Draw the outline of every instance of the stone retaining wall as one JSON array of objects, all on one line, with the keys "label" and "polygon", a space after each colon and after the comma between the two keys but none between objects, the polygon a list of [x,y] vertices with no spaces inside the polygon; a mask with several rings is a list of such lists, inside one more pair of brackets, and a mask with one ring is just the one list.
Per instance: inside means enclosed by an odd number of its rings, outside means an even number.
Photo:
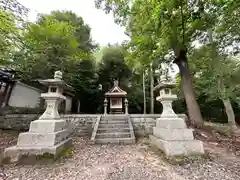
[{"label": "stone retaining wall", "polygon": [[[130,116],[131,118],[134,130],[136,136],[148,136],[148,135],[153,133],[153,127],[157,126],[156,125],[156,119],[160,117],[162,115],[160,114],[131,114]],[[178,116],[185,119],[185,121],[187,120],[187,116],[184,114],[178,114]]]},{"label": "stone retaining wall", "polygon": [[24,131],[29,129],[29,124],[30,126],[31,121],[38,119],[39,115],[37,114],[10,114],[8,115],[0,116],[0,128],[3,129],[23,130],[25,130]]},{"label": "stone retaining wall", "polygon": [[[72,135],[77,136],[84,136],[86,135],[90,137],[95,123],[98,120],[96,119],[101,117],[101,115],[99,114],[67,114],[63,115],[60,115],[67,121],[67,125],[69,130]],[[31,121],[35,120],[40,116],[36,114],[14,114],[10,115],[0,116],[0,128],[3,129],[24,130],[28,130]],[[130,116],[131,118],[134,130],[136,136],[147,136],[150,134],[152,134],[153,128],[156,124],[156,119],[161,116],[159,115],[161,114],[145,114],[147,115],[139,114],[131,114]],[[180,116],[186,120],[187,116],[184,114],[179,114],[179,118]]]},{"label": "stone retaining wall", "polygon": [[67,114],[61,116],[67,121],[67,125],[70,132],[72,134],[75,136],[87,136],[91,137],[92,132],[94,125],[97,120],[97,118],[100,118],[101,116],[102,115],[97,115],[91,114],[93,115],[81,114]]}]

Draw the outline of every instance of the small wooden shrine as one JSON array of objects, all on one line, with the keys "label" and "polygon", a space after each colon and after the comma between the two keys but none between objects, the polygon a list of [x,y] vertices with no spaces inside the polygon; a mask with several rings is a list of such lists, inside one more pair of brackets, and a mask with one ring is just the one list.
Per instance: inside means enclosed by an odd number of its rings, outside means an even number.
[{"label": "small wooden shrine", "polygon": [[[109,103],[109,108],[110,114],[121,114],[123,113],[128,114],[128,101],[126,97],[127,93],[120,88],[118,84],[118,81],[114,81],[114,85],[113,86],[109,91],[105,93],[104,108],[104,114],[107,114],[107,108]],[[125,110],[124,112],[124,108],[125,106]],[[124,102],[124,107],[123,105]]]}]

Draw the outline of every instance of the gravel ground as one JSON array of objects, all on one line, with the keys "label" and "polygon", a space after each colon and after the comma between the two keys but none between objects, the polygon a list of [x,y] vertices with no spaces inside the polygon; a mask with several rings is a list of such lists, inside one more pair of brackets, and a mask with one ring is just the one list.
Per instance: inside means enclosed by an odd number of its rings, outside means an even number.
[{"label": "gravel ground", "polygon": [[[73,156],[67,159],[63,159],[51,164],[25,165],[20,166],[10,165],[5,165],[0,172],[0,180],[2,175],[5,174],[6,178],[2,177],[3,180],[57,180],[65,179],[70,180],[193,180],[197,179],[202,180],[236,180],[240,179],[240,158],[230,154],[224,150],[209,144],[205,145],[207,150],[210,154],[211,160],[187,162],[182,165],[173,165],[162,159],[165,159],[150,146],[147,139],[140,140],[137,144],[124,146],[108,145],[89,145],[86,138],[74,138]],[[0,133],[0,143],[1,147],[6,147],[16,142],[16,134],[11,134],[7,133]],[[2,143],[2,142],[10,141],[12,143]]]}]

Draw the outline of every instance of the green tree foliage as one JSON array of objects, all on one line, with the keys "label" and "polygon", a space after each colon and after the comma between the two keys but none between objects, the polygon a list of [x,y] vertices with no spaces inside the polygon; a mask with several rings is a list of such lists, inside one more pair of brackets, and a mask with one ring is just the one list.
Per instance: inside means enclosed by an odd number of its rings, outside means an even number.
[{"label": "green tree foliage", "polygon": [[13,55],[22,45],[22,38],[21,33],[23,29],[24,19],[28,13],[28,9],[21,4],[16,0],[1,0],[0,3],[0,44],[1,42],[0,49],[0,65],[9,65],[13,60]]},{"label": "green tree foliage", "polygon": [[[78,61],[74,63],[74,67],[72,67],[73,71],[70,73],[68,73],[68,77],[70,84],[74,87],[76,95],[76,99],[79,100],[81,104],[80,109],[81,113],[89,113],[87,114],[95,113],[98,111],[98,107],[101,106],[102,102],[100,101],[101,99],[99,95],[98,77],[97,72],[97,68],[94,61],[91,59],[87,60]],[[100,113],[102,112],[97,112]]]},{"label": "green tree foliage", "polygon": [[[89,32],[85,30],[87,29],[90,31],[89,27],[84,25],[81,18],[79,18],[74,14],[70,12],[54,12],[49,15],[41,15],[38,20],[38,23],[34,24],[29,24],[26,31],[24,35],[24,47],[18,55],[21,57],[16,56],[15,62],[20,66],[19,68],[23,74],[23,79],[42,78],[51,77],[54,71],[58,69],[66,73],[72,70],[69,68],[74,61],[78,61],[83,59],[87,59],[91,58],[90,47],[91,41]],[[83,48],[81,46],[87,45],[86,42],[86,37],[88,37],[89,47]],[[82,27],[83,31],[79,31],[81,26],[85,26]],[[83,33],[82,37],[80,37],[80,33]],[[74,20],[76,24],[72,24]],[[83,42],[80,41],[84,38]],[[66,21],[68,17],[69,21]]]},{"label": "green tree foliage", "polygon": [[[64,72],[66,71],[66,65],[77,58],[82,56],[78,50],[78,43],[74,35],[74,27],[64,22],[59,22],[52,18],[46,18],[44,22],[41,25],[37,24],[30,24],[24,37],[25,45],[23,48],[22,52],[26,52],[24,60],[23,58],[16,59],[20,61],[20,69],[23,74],[23,79],[42,78],[48,78],[52,76],[53,72],[58,69]],[[19,55],[23,55],[21,51]]]},{"label": "green tree foliage", "polygon": [[0,9],[0,18],[1,16],[0,25],[0,65],[5,65],[10,63],[12,56],[12,55],[17,47],[18,47],[20,42],[19,41],[19,30],[16,25],[16,17],[11,13]]},{"label": "green tree foliage", "polygon": [[101,61],[99,64],[99,83],[103,85],[103,90],[106,91],[110,89],[112,87],[114,80],[118,80],[121,85],[127,87],[128,85],[129,80],[131,76],[131,70],[126,64],[124,59],[125,57],[125,52],[123,48],[119,46],[111,46],[103,49],[103,53]]},{"label": "green tree foliage", "polygon": [[231,100],[236,101],[239,94],[239,84],[240,82],[238,77],[239,73],[239,61],[240,60],[222,56],[218,54],[214,57],[212,56],[213,52],[213,47],[210,43],[210,45],[206,45],[195,51],[194,52],[191,57],[191,61],[196,62],[193,64],[198,65],[193,68],[196,73],[195,83],[195,87],[197,91],[199,96],[207,96],[209,101],[212,100],[221,99],[225,108],[225,111],[227,115],[229,124],[234,128],[236,127],[235,122],[235,117],[231,102]]},{"label": "green tree foliage", "polygon": [[[163,63],[172,60],[178,65],[180,73],[182,87],[188,110],[188,113],[191,120],[196,126],[202,126],[203,122],[199,107],[196,101],[195,94],[193,90],[192,79],[192,75],[189,68],[188,55],[194,47],[194,42],[206,42],[206,33],[209,28],[218,27],[217,29],[221,29],[220,27],[225,27],[223,21],[223,16],[238,14],[238,7],[234,1],[198,1],[166,0],[160,1],[138,0],[126,0],[122,1],[114,0],[96,0],[96,4],[98,8],[102,8],[107,12],[112,11],[117,22],[126,25],[127,32],[131,39],[130,43],[130,47],[131,54],[145,64],[149,64],[149,60],[152,61],[156,57],[163,57]],[[233,14],[230,13],[234,10]]]},{"label": "green tree foliage", "polygon": [[82,51],[86,52],[87,53],[93,50],[96,46],[92,41],[90,34],[91,29],[90,28],[87,24],[85,24],[82,18],[78,16],[74,13],[70,11],[54,11],[50,14],[52,15],[45,16],[41,16],[38,21],[38,24],[40,24],[44,23],[46,17],[47,18],[52,18],[60,22],[64,22],[68,23],[72,26],[74,27],[74,35],[78,43],[78,48]]},{"label": "green tree foliage", "polygon": [[222,2],[220,8],[218,8],[219,16],[218,21],[219,19],[219,23],[212,29],[217,33],[215,34],[218,41],[217,45],[222,50],[226,50],[226,47],[228,47],[227,51],[224,52],[235,54],[235,55],[238,54],[240,50],[239,46],[240,40],[240,29],[239,25],[240,21],[239,17],[240,15],[240,3],[239,1],[231,0],[226,0],[224,1],[220,1],[218,2]]},{"label": "green tree foliage", "polygon": [[61,70],[64,75],[64,79],[75,89],[76,99],[83,101],[80,103],[85,105],[81,107],[82,112],[91,113],[95,112],[97,104],[94,99],[96,96],[98,90],[96,85],[97,81],[95,61],[94,61],[92,52],[96,46],[93,43],[90,36],[90,27],[83,22],[82,18],[71,12],[67,11],[55,11],[48,15],[40,15],[36,23],[28,23],[25,31],[23,34],[24,46],[14,55],[14,65],[21,74],[21,80],[30,83],[32,80],[39,79],[51,78],[55,70]]},{"label": "green tree foliage", "polygon": [[[159,1],[149,0],[96,0],[97,7],[103,9],[107,12],[113,12],[116,22],[126,27],[126,32],[130,39],[122,45],[109,45],[98,50],[90,35],[91,29],[81,18],[71,11],[54,11],[50,14],[40,14],[35,24],[22,21],[28,10],[14,0],[2,0],[0,4],[0,65],[8,64],[15,67],[21,74],[22,80],[29,82],[34,79],[50,78],[57,69],[63,71],[65,80],[75,88],[76,100],[81,100],[81,113],[103,113],[103,107],[104,93],[112,87],[114,80],[119,80],[121,88],[128,92],[129,108],[129,113],[136,113],[153,112],[153,103],[152,86],[156,84],[163,69],[161,64],[167,64],[168,68],[174,61],[178,66],[180,71],[177,77],[178,88],[176,88],[180,98],[173,105],[176,113],[188,113],[193,123],[198,126],[202,126],[202,117],[195,97],[195,93],[202,113],[205,119],[210,120],[221,121],[228,118],[225,112],[229,106],[229,102],[236,114],[240,110],[238,105],[239,99],[239,59],[233,59],[231,55],[239,53],[239,40],[240,35],[239,20],[240,6],[239,1],[229,0],[194,1],[180,0],[163,0]],[[154,100],[155,112],[161,114],[161,104]],[[182,85],[183,95],[179,89]],[[103,88],[99,90],[99,83]],[[196,48],[196,44],[202,47]]]},{"label": "green tree foliage", "polygon": [[120,46],[116,45],[109,45],[109,46],[102,48],[102,58],[98,65],[98,70],[99,82],[102,86],[102,90],[100,94],[100,99],[101,103],[99,109],[103,109],[103,105],[104,95],[113,85],[114,80],[118,80],[121,88],[128,92],[128,96],[129,104],[131,107],[132,111],[130,109],[130,112],[140,109],[139,107],[134,107],[132,106],[133,102],[137,102],[133,99],[136,98],[137,93],[132,96],[130,92],[131,92],[133,87],[130,88],[130,84],[132,79],[132,72],[131,68],[129,68],[125,62],[125,59],[126,53],[124,48]]},{"label": "green tree foliage", "polygon": [[[1,0],[0,3],[0,9],[1,9],[7,12],[10,12],[15,15],[18,19],[19,20],[23,20],[23,18],[27,15],[28,11],[29,10],[16,0]],[[5,18],[6,17],[0,16],[0,21],[2,21],[2,17],[4,20]]]}]

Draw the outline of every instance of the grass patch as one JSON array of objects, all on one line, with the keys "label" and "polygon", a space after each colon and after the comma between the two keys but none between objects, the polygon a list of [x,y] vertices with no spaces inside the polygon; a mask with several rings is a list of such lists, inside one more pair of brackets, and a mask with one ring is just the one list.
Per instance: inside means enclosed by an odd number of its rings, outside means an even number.
[{"label": "grass patch", "polygon": [[73,156],[73,149],[72,148],[68,148],[62,151],[58,154],[57,158],[69,158]]}]

